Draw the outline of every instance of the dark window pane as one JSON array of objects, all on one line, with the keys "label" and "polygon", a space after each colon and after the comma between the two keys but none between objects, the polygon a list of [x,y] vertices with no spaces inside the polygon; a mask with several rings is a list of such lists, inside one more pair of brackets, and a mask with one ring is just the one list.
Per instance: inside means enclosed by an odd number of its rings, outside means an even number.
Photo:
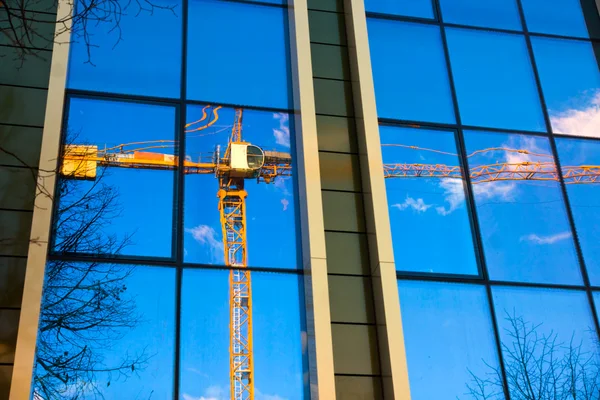
[{"label": "dark window pane", "polygon": [[[179,97],[180,92],[182,4],[180,0],[152,0],[152,4],[162,8],[150,12],[148,4],[135,2],[118,1],[114,4],[121,7],[117,22],[117,12],[101,10],[96,13],[92,13],[85,27],[86,37],[82,26],[75,24],[71,46],[68,79],[67,85],[69,88],[128,94],[168,97]],[[80,0],[77,7],[89,7],[95,4],[92,0]],[[146,9],[140,10],[143,5]]]},{"label": "dark window pane", "polygon": [[171,398],[173,387],[175,324],[175,270],[168,268],[90,263],[75,263],[64,261],[50,261],[46,267],[46,275],[36,353],[37,359],[33,382],[33,398],[86,398],[129,399],[154,397],[164,399]]},{"label": "dark window pane", "polygon": [[365,232],[366,228],[365,224],[362,194],[356,193],[329,191],[322,191],[323,214],[324,218],[324,226],[326,230],[352,232]]},{"label": "dark window pane", "polygon": [[366,235],[353,233],[331,232],[325,232],[328,273],[332,273],[356,275],[369,275],[369,262],[368,243]]},{"label": "dark window pane", "polygon": [[313,72],[313,76],[317,78],[344,80],[350,80],[350,76],[348,56],[348,50],[346,46],[327,45],[325,44],[311,43],[311,56]]},{"label": "dark window pane", "polygon": [[267,7],[226,1],[210,0],[190,0],[189,7],[188,47],[188,81],[187,96],[191,99],[223,103],[285,108],[290,106],[290,92],[288,86],[289,75],[287,39],[288,35],[286,18],[287,10],[279,7]]},{"label": "dark window pane", "polygon": [[15,351],[17,339],[17,334],[20,314],[20,310],[8,309],[0,309],[0,363],[7,364],[13,363],[15,360]]},{"label": "dark window pane", "polygon": [[[468,213],[465,203],[464,183],[453,132],[381,126],[380,131],[388,205],[397,270],[438,273],[477,274],[478,270],[474,252]],[[435,243],[436,251],[430,251],[431,243]]]},{"label": "dark window pane", "polygon": [[308,10],[309,19],[310,39],[313,42],[317,42],[332,45],[346,45],[347,43],[344,15],[337,13]]},{"label": "dark window pane", "polygon": [[570,134],[584,136],[600,137],[598,126],[600,94],[600,74],[598,68],[598,63],[592,46],[589,42],[532,37],[532,44],[544,95],[554,133]]},{"label": "dark window pane", "polygon": [[352,102],[352,86],[350,82],[315,78],[313,80],[314,85],[315,105],[316,113],[343,117],[355,115]]},{"label": "dark window pane", "polygon": [[478,0],[440,0],[441,11],[444,22],[494,28],[518,30],[522,29],[519,13],[516,0],[488,0],[484,1]]},{"label": "dark window pane", "polygon": [[340,152],[347,153],[357,153],[356,132],[356,127],[353,119],[343,117],[339,117],[316,115],[318,140],[319,144],[319,150]]},{"label": "dark window pane", "polygon": [[461,117],[464,124],[500,128],[545,131],[543,116],[524,37],[519,35],[459,29],[447,29],[447,38]]},{"label": "dark window pane", "polygon": [[510,135],[473,131],[466,131],[465,136],[471,179],[490,279],[526,282],[580,284],[581,278],[571,231],[567,218],[561,190],[556,177],[556,169],[547,138],[521,135]]},{"label": "dark window pane", "polygon": [[[243,141],[264,150],[264,166],[260,169],[245,168],[243,155],[246,148],[244,144],[237,144],[232,149],[231,163],[225,154],[236,116],[235,109],[206,106],[188,106],[188,126],[186,132],[186,162],[188,167],[185,182],[185,214],[184,259],[188,262],[225,265],[225,256],[219,199],[217,195],[221,189],[218,177],[230,166],[237,175],[229,188],[232,193],[237,187],[246,191],[245,206],[245,229],[247,248],[247,265],[264,267],[297,268],[295,212],[295,188],[292,176],[291,142],[293,138],[288,114],[248,110],[241,110],[241,136]],[[268,235],[277,235],[277,245],[266,245]],[[240,264],[241,259],[230,259],[229,265]],[[236,214],[235,208],[225,208],[225,213],[232,212]],[[228,243],[233,243],[231,237]]]},{"label": "dark window pane", "polygon": [[173,222],[174,169],[176,165],[174,136],[175,122],[175,108],[130,102],[119,102],[78,98],[71,98],[68,111],[67,129],[59,188],[59,205],[55,214],[54,251],[62,253],[115,254],[170,257]]},{"label": "dark window pane", "polygon": [[581,7],[580,0],[521,0],[528,30],[532,32],[554,34],[567,36],[584,37],[589,37]]},{"label": "dark window pane", "polygon": [[335,322],[354,323],[375,323],[372,286],[371,285],[371,279],[366,277],[358,277],[329,275],[328,279],[331,314],[331,320]]},{"label": "dark window pane", "polygon": [[[412,400],[449,399],[461,398],[470,391],[467,385],[472,385],[471,375],[487,377],[490,371],[498,367],[498,361],[488,303],[485,287],[472,285],[399,281],[398,283]],[[493,397],[498,400],[504,397]]]},{"label": "dark window pane", "polygon": [[[378,113],[379,118],[387,118],[436,122],[453,123],[455,120],[446,67],[439,27],[433,26],[368,18],[369,41]],[[410,54],[410,62],[405,58]]]},{"label": "dark window pane", "polygon": [[11,382],[13,369],[13,365],[0,365],[0,398],[5,399],[9,398]]},{"label": "dark window pane", "polygon": [[[254,361],[254,381],[255,393],[261,392],[265,398],[276,398],[300,400],[305,398],[304,375],[307,337],[303,323],[302,288],[299,277],[294,274],[253,273],[251,274],[252,284],[252,306],[253,326],[252,333]],[[181,362],[180,392],[191,399],[204,398],[230,399],[229,339],[230,335],[229,322],[229,271],[185,270],[183,277],[182,289]]]},{"label": "dark window pane", "polygon": [[431,0],[365,0],[365,10],[368,12],[373,12],[385,14],[389,14],[433,19],[434,17],[433,9]]},{"label": "dark window pane", "polygon": [[381,378],[379,377],[363,376],[335,376],[335,382],[336,398],[342,400],[364,400],[368,399],[377,400],[383,400],[383,394]]},{"label": "dark window pane", "polygon": [[600,142],[557,138],[556,142],[564,179],[579,241],[589,276],[592,285],[600,285],[600,189],[598,175],[600,175]]},{"label": "dark window pane", "polygon": [[[584,291],[569,291],[565,290],[498,287],[493,289],[493,296],[501,340],[508,387],[513,399],[531,398],[522,394],[522,390],[531,390],[537,394],[532,398],[548,399],[572,398],[573,390],[577,394],[576,398],[587,398],[582,392],[584,382],[597,384],[598,366],[596,362],[598,349],[597,338],[587,297]],[[583,377],[584,372],[589,378]],[[526,385],[527,380],[531,386]]]},{"label": "dark window pane", "polygon": [[[322,189],[346,191],[353,191],[357,192],[361,191],[361,180],[358,156],[346,154],[319,152],[319,160],[321,176],[321,185]],[[1,176],[1,168],[0,170],[0,178]]]},{"label": "dark window pane", "polygon": [[334,362],[334,370],[336,374],[361,375],[380,375],[380,370],[379,355],[377,343],[377,333],[374,325],[366,325],[332,324],[332,335]]}]

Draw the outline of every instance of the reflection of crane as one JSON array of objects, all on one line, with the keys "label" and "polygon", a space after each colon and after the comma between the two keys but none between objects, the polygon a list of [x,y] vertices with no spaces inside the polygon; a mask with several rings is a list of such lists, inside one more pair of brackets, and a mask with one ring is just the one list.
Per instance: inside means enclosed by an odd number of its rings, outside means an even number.
[{"label": "reflection of crane", "polygon": [[[245,179],[256,179],[260,182],[271,183],[277,176],[291,176],[291,154],[282,152],[266,151],[242,140],[242,109],[236,109],[234,122],[230,138],[222,157],[218,149],[207,162],[194,162],[186,158],[183,162],[184,174],[214,174],[219,182],[218,192],[220,217],[224,247],[224,259],[227,266],[239,267],[230,271],[229,281],[230,325],[230,371],[231,399],[236,400],[254,400],[254,378],[252,334],[252,304],[250,271],[244,269],[247,265],[246,216],[246,192],[244,188]],[[144,151],[150,149],[174,147],[175,142],[171,140],[160,140],[125,144],[101,150],[96,146],[65,145],[61,174],[72,178],[95,179],[97,167],[115,167],[174,170],[178,167],[178,156]],[[206,110],[211,106],[205,106],[201,119],[186,125],[186,133],[198,132],[214,124],[219,119],[218,110],[222,107],[216,107],[211,111],[212,119],[204,125],[196,126],[207,119]]]},{"label": "reflection of crane", "polygon": [[[498,181],[523,181],[527,180],[546,181],[558,181],[558,174],[553,161],[520,161],[514,162],[495,163],[486,165],[480,165],[470,168],[470,179],[473,184]],[[462,168],[458,166],[451,166],[443,164],[397,163],[393,164],[384,164],[384,178],[413,178],[417,177],[432,178],[450,178],[463,179]],[[579,166],[562,166],[562,173],[565,184],[577,184],[600,183],[600,165],[581,165]],[[508,153],[514,153],[537,158],[552,158],[550,154],[538,153],[522,149],[500,148],[488,148],[471,153],[466,157],[471,157],[477,154],[494,151],[502,151]],[[398,144],[385,144],[381,146],[399,147],[433,152],[446,155],[457,156],[456,154],[442,151]]]}]

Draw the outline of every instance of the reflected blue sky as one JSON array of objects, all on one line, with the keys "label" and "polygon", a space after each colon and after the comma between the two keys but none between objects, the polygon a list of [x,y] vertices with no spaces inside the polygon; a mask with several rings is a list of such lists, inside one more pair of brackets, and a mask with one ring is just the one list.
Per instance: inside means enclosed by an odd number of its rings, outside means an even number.
[{"label": "reflected blue sky", "polygon": [[[294,199],[295,188],[291,177],[277,177],[273,183],[258,182],[254,179],[245,179],[247,216],[248,265],[266,267],[298,269],[296,246]],[[220,217],[217,194],[218,188],[218,179],[212,174],[207,175],[187,175],[185,179],[184,222],[184,259],[188,262],[211,264],[224,264],[224,258]],[[242,131],[243,140],[267,150],[271,150],[290,153],[292,136],[290,130],[289,114],[259,111],[245,110],[243,114]],[[209,128],[198,132],[186,133],[186,154],[195,162],[203,158],[209,157],[219,144],[222,157],[230,137],[234,119],[234,109],[222,108],[218,110],[219,120]],[[189,121],[195,121],[201,118],[203,106],[188,106]],[[273,245],[275,236],[277,245]]]},{"label": "reflected blue sky", "polygon": [[[258,272],[252,274],[254,336],[254,355],[256,400],[284,399],[289,400],[304,400],[306,380],[302,355],[306,353],[306,338],[301,321],[302,290],[298,276]],[[183,277],[182,300],[182,322],[181,385],[181,400],[213,399],[218,400],[229,400],[229,356],[228,271],[186,270]]]},{"label": "reflected blue sky", "polygon": [[596,58],[591,43],[580,41],[533,37],[532,44],[541,82],[543,92],[551,121],[553,132],[583,136],[600,137],[600,75]]},{"label": "reflected blue sky", "polygon": [[[464,184],[461,178],[416,178],[390,177],[385,179],[396,266],[398,270],[421,272],[464,274],[476,275],[478,271],[474,253],[472,237],[467,210],[465,205]],[[450,167],[458,167],[459,163],[454,136],[454,132],[382,126],[380,130],[384,167],[391,168],[395,163],[410,164],[443,165]],[[430,251],[433,245],[436,251]],[[416,149],[406,146],[416,146]]]},{"label": "reflected blue sky", "polygon": [[516,0],[440,0],[443,21],[449,23],[469,25],[503,29],[520,30],[522,29],[518,10]]},{"label": "reflected blue sky", "polygon": [[188,46],[188,80],[187,95],[189,99],[234,104],[258,106],[287,109],[291,107],[290,70],[289,72],[287,41],[288,31],[286,17],[287,9],[278,7],[263,7],[250,4],[216,0],[190,0],[189,5]]},{"label": "reflected blue sky", "polygon": [[[565,179],[568,183],[566,187],[579,241],[590,280],[592,285],[600,286],[600,182],[575,184],[576,177],[581,171],[573,167],[585,165],[592,166],[600,166],[600,142],[588,140],[576,140],[557,137],[556,142],[558,154]],[[589,178],[582,181],[589,181]]]},{"label": "reflected blue sky", "polygon": [[[130,236],[129,244],[121,254],[170,257],[173,221],[174,172],[123,168],[101,168],[97,170],[100,184],[115,188],[117,212],[109,223],[101,227],[102,235],[115,235],[120,241]],[[78,98],[71,98],[68,111],[67,128],[67,143],[85,145],[96,145],[100,149],[109,148],[122,144],[158,140],[175,140],[175,108],[171,107],[137,103]],[[78,185],[78,190],[68,197],[60,200],[63,205],[69,202],[81,200],[94,185],[94,181],[78,181],[70,185]],[[167,143],[168,148],[147,150],[159,153],[174,154],[174,142]],[[144,147],[144,145],[135,145],[124,148],[128,150]]]},{"label": "reflected blue sky", "polygon": [[476,126],[537,131],[546,130],[534,77],[524,38],[520,35],[452,28],[446,30],[451,63],[457,95],[462,124]]},{"label": "reflected blue sky", "polygon": [[[556,180],[537,181],[511,180],[499,180],[474,184],[473,188],[487,265],[491,279],[543,283],[581,284],[580,270],[576,256],[572,234],[570,230],[559,184]],[[486,149],[494,149],[474,154],[469,157],[469,166],[472,170],[482,166],[500,163],[508,163],[514,165],[525,162],[537,162],[546,163],[551,170],[555,169],[548,140],[542,137],[519,135],[508,135],[475,131],[466,131],[465,137],[467,155]],[[505,149],[525,150],[523,152],[512,152]]]},{"label": "reflected blue sky", "polygon": [[587,30],[585,21],[579,0],[521,0],[528,30],[531,32],[553,34],[566,36],[583,37],[589,37]]},{"label": "reflected blue sky", "polygon": [[484,286],[460,284],[413,282],[398,281],[399,290],[412,400],[453,399],[467,399],[467,385],[471,377],[469,371],[478,376],[485,376],[489,371],[489,366],[496,367],[498,363],[487,297]]},{"label": "reflected blue sky", "polygon": [[[171,9],[156,9],[153,14],[146,10],[141,12],[137,2],[119,0],[115,3],[122,8],[119,22],[114,19],[114,14],[107,19],[110,14],[100,10],[96,14],[101,20],[91,19],[85,28],[89,36],[91,47],[86,44],[81,27],[75,26],[70,50],[69,71],[67,84],[68,88],[117,93],[178,98],[180,90],[182,11],[181,0],[151,0],[157,6]],[[93,2],[87,0],[79,0],[79,8],[84,4],[88,6]],[[147,7],[147,3],[139,2]],[[109,7],[107,2],[103,7]]]},{"label": "reflected blue sky", "polygon": [[[378,113],[378,117],[406,120],[415,120],[432,122],[451,123],[455,121],[454,113],[439,27],[411,23],[368,18],[369,42]],[[410,55],[410,62],[407,62],[407,55]]]},{"label": "reflected blue sky", "polygon": [[[75,276],[108,291],[111,286],[109,282],[115,279],[117,285],[127,288],[114,303],[117,308],[133,304],[134,310],[126,323],[134,326],[108,329],[101,326],[108,325],[105,316],[94,316],[93,303],[84,309],[90,323],[97,323],[101,328],[74,331],[52,328],[41,334],[38,340],[42,340],[44,345],[38,343],[38,348],[55,349],[57,353],[68,351],[74,357],[84,349],[90,349],[96,371],[93,382],[73,381],[74,375],[82,379],[88,375],[56,367],[52,370],[70,373],[72,378],[63,384],[55,380],[44,380],[48,384],[52,382],[64,397],[79,395],[82,399],[97,399],[98,395],[92,388],[84,385],[95,385],[105,399],[169,399],[173,389],[175,314],[175,269],[138,266],[134,267],[122,267],[121,272],[105,276],[99,272],[89,272],[87,277],[83,275],[84,268]],[[53,281],[52,293],[45,292],[45,306],[42,310],[42,327],[47,328],[62,315],[67,319],[72,318],[90,297],[89,285],[78,286],[74,293],[67,295],[60,288],[61,281]],[[113,370],[127,361],[141,360],[131,368],[127,365],[124,371],[101,372],[105,370]],[[66,298],[56,306],[50,305],[58,298]],[[78,342],[77,346],[71,346],[65,337]],[[61,270],[61,276],[69,277],[69,271]],[[38,365],[40,376],[44,375],[44,369]],[[75,388],[82,385],[84,389],[76,392]],[[86,365],[86,361],[81,359],[81,366]],[[102,267],[90,271],[103,271]],[[51,336],[61,334],[61,339]]]},{"label": "reflected blue sky", "polygon": [[410,0],[406,1],[390,0],[365,0],[365,10],[368,12],[415,17],[434,19],[434,14],[433,9],[432,0]]}]

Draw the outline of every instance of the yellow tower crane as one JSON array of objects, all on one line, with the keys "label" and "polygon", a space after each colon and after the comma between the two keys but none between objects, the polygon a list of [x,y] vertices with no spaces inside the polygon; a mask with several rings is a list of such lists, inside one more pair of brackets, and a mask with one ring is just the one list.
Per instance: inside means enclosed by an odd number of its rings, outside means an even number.
[{"label": "yellow tower crane", "polygon": [[[246,201],[247,193],[244,187],[245,179],[255,179],[259,182],[271,183],[279,176],[292,176],[292,159],[290,153],[267,151],[242,140],[242,109],[236,109],[234,122],[230,138],[223,156],[216,152],[211,162],[195,162],[185,159],[183,163],[184,174],[213,174],[217,177],[219,186],[217,194],[224,249],[225,264],[234,268],[230,270],[229,283],[229,329],[230,387],[232,400],[254,400],[254,376],[252,326],[252,302],[251,273],[247,270]],[[60,173],[66,177],[82,179],[96,179],[97,167],[115,167],[175,170],[178,166],[178,156],[142,151],[151,149],[173,147],[173,141],[161,140],[124,144],[106,149],[98,149],[98,146],[70,145],[65,146]],[[215,107],[212,111],[212,119],[204,125],[194,127],[207,119],[206,110],[211,106],[205,106],[201,119],[186,125],[186,133],[203,130],[212,125],[219,119],[218,111],[222,107]]]}]

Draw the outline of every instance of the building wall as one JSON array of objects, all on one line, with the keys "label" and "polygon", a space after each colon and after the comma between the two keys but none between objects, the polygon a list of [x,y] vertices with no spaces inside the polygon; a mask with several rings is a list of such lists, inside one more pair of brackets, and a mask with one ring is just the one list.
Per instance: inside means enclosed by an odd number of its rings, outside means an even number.
[{"label": "building wall", "polygon": [[[341,399],[420,399],[451,392],[461,396],[467,368],[483,374],[486,370],[472,360],[484,360],[506,377],[501,345],[509,343],[502,332],[507,327],[499,310],[521,295],[520,306],[545,301],[557,309],[546,315],[536,307],[529,313],[552,327],[558,318],[571,318],[568,326],[582,325],[588,320],[592,332],[598,329],[595,301],[600,286],[591,282],[585,265],[590,263],[583,252],[563,177],[557,195],[566,212],[578,270],[582,281],[574,283],[559,273],[556,278],[526,278],[494,279],[488,269],[486,236],[480,233],[482,223],[478,218],[477,191],[471,182],[466,183],[466,208],[464,216],[469,233],[448,230],[448,240],[471,241],[473,257],[457,254],[446,257],[465,261],[461,271],[426,271],[422,265],[411,269],[410,258],[421,239],[428,257],[441,249],[416,232],[411,246],[400,247],[393,212],[413,212],[410,227],[434,231],[444,225],[438,222],[418,223],[416,217],[426,212],[450,215],[454,210],[442,199],[437,212],[418,190],[396,203],[386,204],[380,160],[390,162],[378,140],[391,130],[406,138],[412,133],[428,142],[420,147],[436,147],[450,142],[448,153],[458,153],[457,165],[468,165],[469,144],[463,131],[492,129],[496,134],[520,134],[517,129],[507,129],[461,122],[460,100],[455,93],[456,77],[446,70],[450,90],[445,95],[435,94],[422,105],[446,95],[457,120],[445,122],[428,119],[443,106],[436,103],[425,117],[395,117],[385,114],[395,109],[379,109],[379,122],[374,111],[381,52],[372,49],[387,35],[368,38],[363,1],[308,0],[308,14],[316,122],[327,267],[327,278],[336,398]],[[2,62],[0,72],[0,145],[21,159],[0,152],[0,267],[0,399],[7,398],[14,356],[35,189],[33,176],[39,155],[50,61],[48,57],[31,59],[21,69]],[[431,18],[370,8],[367,2],[367,22],[386,21],[389,39],[397,35],[396,26],[441,32],[438,59],[449,64],[446,30],[469,28],[442,24]],[[574,38],[598,50],[597,13],[591,1],[581,1],[592,40]],[[532,137],[550,135],[553,144],[548,149],[554,159],[560,159],[553,134],[547,109],[543,109],[545,133]],[[396,76],[420,49],[400,49]],[[414,106],[405,90],[394,93],[407,110]],[[532,234],[521,239],[551,245],[555,239]],[[534,76],[536,93],[544,100],[537,69]],[[368,40],[373,55],[375,86],[372,82]],[[0,50],[13,59],[14,49],[2,44]],[[523,36],[530,57],[532,35]],[[519,20],[523,19],[522,1],[518,0]],[[509,396],[510,388],[504,382],[500,390]],[[412,73],[418,75],[429,67],[425,65]],[[558,310],[563,304],[573,304],[569,310]],[[393,87],[394,74],[385,76]],[[425,140],[436,133],[441,133],[438,139]],[[424,78],[421,89],[433,81]],[[441,14],[435,0],[435,15]],[[388,56],[392,62],[398,54]]]},{"label": "building wall", "polygon": [[[30,240],[30,231],[44,118],[50,68],[51,50],[41,49],[29,49],[35,54],[21,58],[20,50],[12,45],[7,36],[1,35],[0,40],[0,399],[7,399],[9,394],[15,350],[28,251]],[[55,19],[55,13],[33,8],[37,17]],[[48,38],[48,32],[44,32],[44,38]]]}]

